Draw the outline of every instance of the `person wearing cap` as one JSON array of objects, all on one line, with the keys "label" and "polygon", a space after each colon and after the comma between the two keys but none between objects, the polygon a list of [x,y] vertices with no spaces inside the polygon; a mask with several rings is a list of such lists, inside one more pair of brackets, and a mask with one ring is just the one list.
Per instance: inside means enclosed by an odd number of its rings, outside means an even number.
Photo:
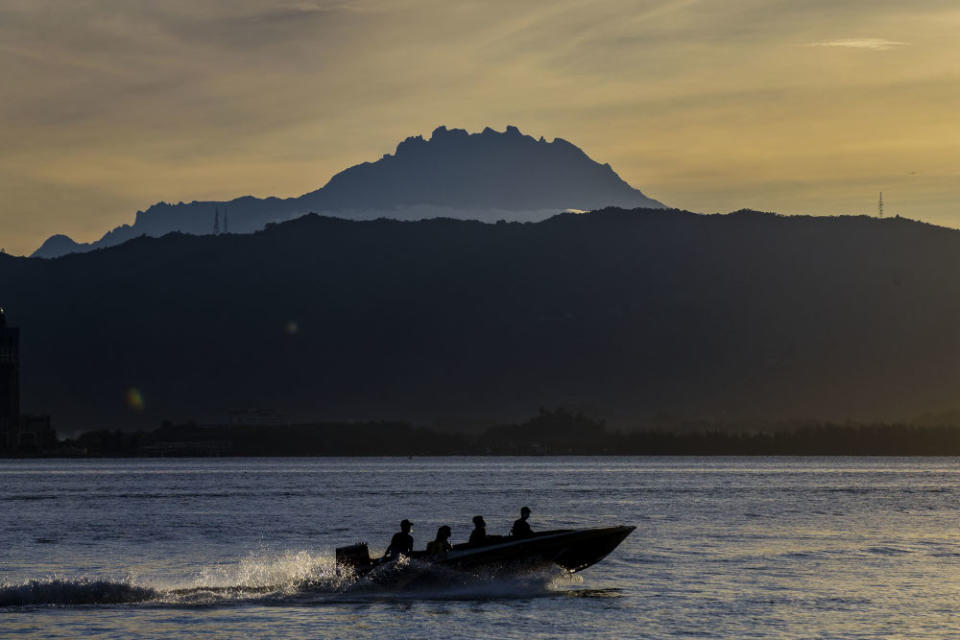
[{"label": "person wearing cap", "polygon": [[436,539],[428,543],[426,550],[429,556],[445,556],[447,552],[451,550],[452,546],[449,541],[452,534],[450,526],[444,525],[438,528]]},{"label": "person wearing cap", "polygon": [[526,505],[521,510],[521,517],[515,521],[511,530],[511,536],[518,538],[525,538],[533,535],[532,529],[527,521],[530,515],[531,511]]},{"label": "person wearing cap", "polygon": [[482,545],[486,543],[486,525],[482,516],[478,515],[473,518],[473,522],[475,527],[469,538],[469,544],[474,545]]},{"label": "person wearing cap", "polygon": [[401,555],[408,556],[412,553],[414,543],[413,538],[410,534],[414,525],[409,520],[405,519],[401,523],[401,531],[394,534],[388,547],[384,554],[383,559],[395,559]]}]

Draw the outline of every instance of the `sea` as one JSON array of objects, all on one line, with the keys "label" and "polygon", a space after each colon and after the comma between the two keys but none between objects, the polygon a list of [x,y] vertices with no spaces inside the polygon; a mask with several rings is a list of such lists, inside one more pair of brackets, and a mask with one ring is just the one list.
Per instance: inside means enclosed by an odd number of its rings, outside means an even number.
[{"label": "sea", "polygon": [[[440,638],[625,638],[942,639],[960,637],[960,458],[451,457],[447,458],[275,458],[0,460],[0,638]],[[415,586],[390,586],[336,572],[334,548],[366,540],[373,551],[382,551],[404,517],[413,521],[416,546],[421,549],[442,524],[452,527],[454,542],[467,539],[473,515],[484,515],[490,533],[507,533],[522,506],[530,506],[533,530],[631,525],[637,529],[601,563],[573,575],[558,569],[506,574],[443,574]]]}]

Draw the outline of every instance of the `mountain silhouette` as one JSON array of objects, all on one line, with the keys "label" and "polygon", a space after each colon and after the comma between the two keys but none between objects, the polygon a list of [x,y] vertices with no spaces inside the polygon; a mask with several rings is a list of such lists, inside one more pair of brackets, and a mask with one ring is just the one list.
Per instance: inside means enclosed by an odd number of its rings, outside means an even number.
[{"label": "mountain silhouette", "polygon": [[[636,425],[654,414],[710,418],[895,419],[956,409],[960,369],[960,232],[902,219],[854,217],[788,217],[752,212],[705,216],[676,210],[610,209],[584,214],[561,214],[539,223],[486,223],[445,219],[354,221],[309,215],[250,234],[140,238],[109,249],[45,260],[0,255],[1,302],[11,325],[21,327],[23,405],[27,411],[51,413],[59,429],[155,426],[163,419],[228,420],[234,411],[266,412],[275,421],[378,419],[431,421],[457,417],[493,421],[522,419],[541,407],[578,407],[616,427]],[[127,402],[130,389],[138,389],[143,404]]]},{"label": "mountain silhouette", "polygon": [[229,220],[229,231],[246,233],[262,229],[266,223],[286,220],[311,212],[351,219],[374,219],[382,217],[409,220],[443,217],[462,219],[524,221],[541,220],[566,209],[591,210],[607,206],[660,208],[664,206],[623,181],[608,164],[598,164],[577,147],[559,137],[551,142],[522,134],[515,126],[508,126],[503,134],[488,128],[477,134],[441,126],[434,130],[429,141],[417,135],[400,142],[394,154],[348,168],[332,177],[324,187],[293,199],[243,197],[227,202],[159,203],[137,213],[134,224],[117,227],[93,243],[79,244],[62,235],[53,236],[34,252],[33,257],[52,257],[116,245],[141,235],[160,236],[173,231],[202,235],[212,233],[214,217]]}]

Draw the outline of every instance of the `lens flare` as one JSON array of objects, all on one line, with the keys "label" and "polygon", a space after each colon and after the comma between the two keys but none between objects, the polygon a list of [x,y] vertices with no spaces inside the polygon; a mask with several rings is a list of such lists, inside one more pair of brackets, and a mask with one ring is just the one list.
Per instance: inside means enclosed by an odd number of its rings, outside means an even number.
[{"label": "lens flare", "polygon": [[128,407],[135,411],[142,411],[144,408],[144,400],[141,392],[138,388],[130,387],[126,393],[126,403]]}]

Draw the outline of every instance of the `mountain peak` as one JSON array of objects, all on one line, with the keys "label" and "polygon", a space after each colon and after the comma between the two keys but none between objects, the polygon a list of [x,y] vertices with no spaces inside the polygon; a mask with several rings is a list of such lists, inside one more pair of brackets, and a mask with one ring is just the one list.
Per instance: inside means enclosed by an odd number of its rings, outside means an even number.
[{"label": "mountain peak", "polygon": [[356,165],[336,175],[321,189],[305,196],[316,209],[331,212],[343,210],[376,210],[387,216],[395,209],[424,206],[450,209],[444,216],[459,217],[455,211],[558,211],[566,209],[594,209],[608,206],[661,208],[662,204],[647,197],[621,179],[609,166],[595,162],[578,147],[560,137],[551,142],[524,134],[515,125],[507,125],[502,133],[488,126],[475,134],[441,125],[434,129],[429,140],[420,135],[408,137],[399,144],[393,156],[386,156],[375,162]]},{"label": "mountain peak", "polygon": [[49,237],[30,257],[47,258],[52,258],[82,250],[84,245],[79,244],[66,235],[62,234],[56,234]]},{"label": "mountain peak", "polygon": [[441,125],[434,129],[431,135],[431,142],[438,141],[442,139],[453,140],[464,138],[470,135],[465,129],[459,129],[457,128],[449,129],[445,126]]},{"label": "mountain peak", "polygon": [[82,246],[65,237],[50,238],[34,255],[48,257],[122,243],[139,235],[160,236],[173,231],[207,235],[215,231],[214,218],[229,219],[229,230],[234,233],[248,233],[263,228],[266,223],[283,221],[312,212],[352,219],[394,218],[413,219],[444,217],[486,221],[509,220],[538,221],[565,209],[590,210],[611,206],[630,208],[664,208],[663,204],[648,197],[621,179],[609,165],[596,162],[577,146],[558,136],[552,142],[524,134],[516,125],[507,125],[502,133],[488,126],[477,134],[443,125],[434,128],[428,140],[419,134],[402,139],[392,154],[385,154],[378,160],[354,165],[333,176],[322,188],[295,198],[255,198],[246,196],[227,202],[158,203],[138,213],[133,224],[119,226],[94,243]]}]

